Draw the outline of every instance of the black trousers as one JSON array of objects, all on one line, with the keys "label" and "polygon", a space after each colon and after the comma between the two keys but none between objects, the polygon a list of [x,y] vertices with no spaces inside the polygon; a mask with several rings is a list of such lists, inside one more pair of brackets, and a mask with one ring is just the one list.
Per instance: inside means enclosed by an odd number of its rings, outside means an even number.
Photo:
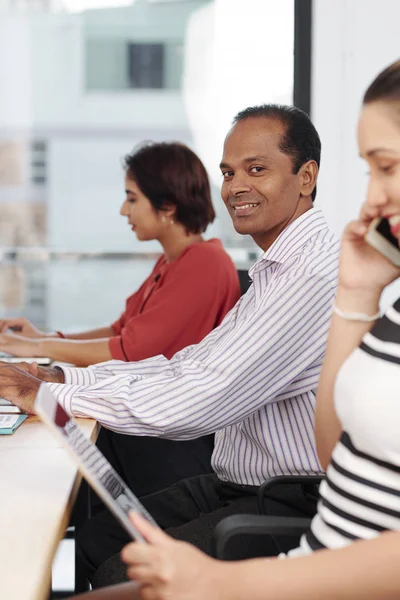
[{"label": "black trousers", "polygon": [[[215,525],[226,516],[233,514],[258,512],[256,487],[224,483],[214,474],[207,474],[184,480],[166,489],[140,498],[143,504],[162,528],[175,538],[189,542],[211,555],[211,536]],[[120,583],[127,580],[124,566],[119,557],[119,553],[125,544],[131,541],[129,537],[107,510],[102,510],[85,525],[78,539],[78,551],[84,564],[86,573],[94,588]],[[315,514],[318,495],[317,486],[284,485],[271,488],[265,500],[265,513],[278,516],[311,517]],[[285,552],[296,546],[298,539],[284,538],[279,539],[279,549],[272,540],[263,539],[263,555],[272,556],[281,551]],[[246,538],[237,542],[241,546],[231,548],[232,559],[260,555],[259,550],[254,554],[252,548],[246,544]]]},{"label": "black trousers", "polygon": [[[211,473],[211,458],[214,447],[214,434],[187,441],[177,441],[152,437],[143,437],[118,434],[102,427],[97,442],[98,447],[136,496],[140,497],[165,488],[185,478]],[[98,502],[94,502],[94,511]],[[101,509],[105,505],[99,504]]]}]

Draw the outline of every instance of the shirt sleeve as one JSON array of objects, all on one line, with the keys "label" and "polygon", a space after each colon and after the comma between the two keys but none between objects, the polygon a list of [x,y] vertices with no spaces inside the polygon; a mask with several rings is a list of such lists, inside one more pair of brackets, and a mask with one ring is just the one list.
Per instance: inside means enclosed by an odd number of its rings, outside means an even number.
[{"label": "shirt sleeve", "polygon": [[172,439],[192,439],[240,422],[269,402],[274,402],[315,389],[325,348],[335,287],[330,280],[318,274],[310,274],[300,267],[278,277],[269,285],[260,302],[254,302],[254,292],[241,299],[242,303],[223,323],[199,344],[174,356],[170,361],[161,356],[134,364],[112,362],[90,367],[90,381],[86,384],[83,377],[88,377],[88,369],[77,369],[73,379],[66,371],[66,381],[72,381],[69,385],[49,384],[61,403],[70,414],[95,418],[107,428],[126,434],[165,437]]},{"label": "shirt sleeve", "polygon": [[[199,331],[204,331],[204,323],[212,309],[217,313],[217,307],[230,292],[227,274],[221,273],[226,264],[214,259],[216,255],[195,247],[186,253],[166,276],[162,285],[152,293],[151,300],[144,311],[126,320],[118,336],[109,339],[109,348],[113,358],[128,361],[136,361],[160,354],[170,356],[175,353],[170,348],[176,349],[176,340],[182,340],[182,347],[185,340],[204,337],[205,332],[199,337]],[[191,337],[187,332],[194,332]]]}]

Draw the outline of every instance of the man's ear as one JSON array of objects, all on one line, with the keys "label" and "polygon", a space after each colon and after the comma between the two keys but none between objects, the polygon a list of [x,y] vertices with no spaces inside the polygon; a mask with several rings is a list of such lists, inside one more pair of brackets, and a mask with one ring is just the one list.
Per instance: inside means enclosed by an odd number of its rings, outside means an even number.
[{"label": "man's ear", "polygon": [[311,160],[302,165],[299,172],[300,180],[300,194],[305,197],[310,196],[315,188],[317,180],[319,168],[316,162]]}]

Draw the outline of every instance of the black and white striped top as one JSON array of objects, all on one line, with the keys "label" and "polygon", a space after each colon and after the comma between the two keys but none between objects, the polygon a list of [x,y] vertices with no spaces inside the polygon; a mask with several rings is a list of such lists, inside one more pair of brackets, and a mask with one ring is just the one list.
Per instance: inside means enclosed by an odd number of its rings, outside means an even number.
[{"label": "black and white striped top", "polygon": [[299,548],[291,552],[290,556],[308,553],[323,548],[340,548],[358,539],[371,539],[386,530],[400,530],[400,298],[364,337],[360,347],[351,354],[339,372],[335,388],[335,408],[342,424],[344,433],[335,448],[327,472],[327,477],[320,487],[320,500],[317,513],[308,532],[302,538]]}]

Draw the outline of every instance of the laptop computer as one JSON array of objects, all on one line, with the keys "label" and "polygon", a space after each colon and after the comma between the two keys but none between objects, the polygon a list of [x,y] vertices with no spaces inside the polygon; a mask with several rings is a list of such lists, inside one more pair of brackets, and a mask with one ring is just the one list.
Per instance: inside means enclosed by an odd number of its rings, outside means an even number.
[{"label": "laptop computer", "polygon": [[88,482],[131,537],[135,540],[144,542],[143,538],[131,522],[128,517],[130,511],[138,512],[153,524],[157,525],[152,517],[138,499],[127,486],[94,443],[84,435],[78,424],[65,411],[59,404],[47,385],[41,384],[33,407],[42,420],[51,430],[64,447],[67,448],[79,469]]}]

